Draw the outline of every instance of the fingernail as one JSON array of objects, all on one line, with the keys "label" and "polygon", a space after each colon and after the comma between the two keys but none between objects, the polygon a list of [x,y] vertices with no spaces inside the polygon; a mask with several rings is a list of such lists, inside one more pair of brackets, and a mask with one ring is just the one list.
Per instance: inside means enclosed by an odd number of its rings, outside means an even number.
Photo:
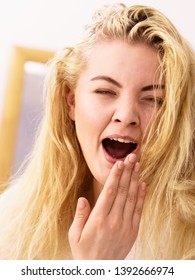
[{"label": "fingernail", "polygon": [[78,207],[80,210],[85,208],[86,204],[84,200],[85,199],[79,198],[78,203]]},{"label": "fingernail", "polygon": [[146,183],[144,182],[142,182],[141,187],[142,191],[145,191],[146,189]]},{"label": "fingernail", "polygon": [[123,161],[118,161],[117,165],[118,169],[122,170],[124,165]]},{"label": "fingernail", "polygon": [[129,158],[129,162],[134,163],[136,159],[136,154],[130,154],[128,160]]},{"label": "fingernail", "polygon": [[140,163],[138,162],[136,162],[134,170],[135,172],[139,172],[140,168]]}]

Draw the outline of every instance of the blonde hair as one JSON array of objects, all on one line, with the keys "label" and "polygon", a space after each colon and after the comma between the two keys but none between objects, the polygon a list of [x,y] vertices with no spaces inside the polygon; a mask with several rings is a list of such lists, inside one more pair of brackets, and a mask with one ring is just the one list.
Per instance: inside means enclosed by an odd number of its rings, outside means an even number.
[{"label": "blonde hair", "polygon": [[75,88],[79,75],[87,63],[87,58],[94,43],[99,40],[111,40],[120,39],[129,42],[142,42],[157,49],[161,64],[160,69],[161,75],[165,80],[165,100],[151,128],[143,149],[141,161],[143,171],[141,177],[148,185],[148,192],[144,208],[139,237],[143,241],[140,258],[161,259],[190,259],[195,258],[195,185],[193,175],[195,167],[195,88],[194,53],[186,42],[167,18],[157,10],[144,6],[125,7],[122,3],[101,10],[96,13],[91,24],[86,27],[86,35],[83,42],[72,48],[67,48],[58,53],[51,62],[51,71],[46,80],[46,112],[32,153],[25,171],[9,189],[2,194],[0,202],[0,254],[3,258],[16,259],[56,259],[71,258],[67,235],[70,226],[72,222],[78,197],[85,194],[91,183],[92,177],[84,159],[76,136],[74,122],[69,119],[66,99],[66,95],[71,88]]}]

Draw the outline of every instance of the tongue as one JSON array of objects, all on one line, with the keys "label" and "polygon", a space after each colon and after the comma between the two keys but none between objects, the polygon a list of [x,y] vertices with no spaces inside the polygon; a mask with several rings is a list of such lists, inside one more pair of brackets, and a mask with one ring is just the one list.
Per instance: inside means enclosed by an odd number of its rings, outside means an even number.
[{"label": "tongue", "polygon": [[119,159],[123,158],[128,154],[131,152],[131,147],[130,143],[123,143],[116,141],[108,139],[105,139],[103,142],[104,147],[108,154],[114,158]]}]

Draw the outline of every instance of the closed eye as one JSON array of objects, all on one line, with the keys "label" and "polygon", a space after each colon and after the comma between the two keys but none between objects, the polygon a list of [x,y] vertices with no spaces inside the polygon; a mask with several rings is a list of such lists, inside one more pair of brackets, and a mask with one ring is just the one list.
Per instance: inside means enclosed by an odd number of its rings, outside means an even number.
[{"label": "closed eye", "polygon": [[116,93],[114,91],[106,89],[97,89],[96,88],[95,93],[105,95],[116,95]]},{"label": "closed eye", "polygon": [[146,102],[157,104],[159,106],[161,106],[162,105],[164,100],[163,99],[162,97],[152,96],[147,96],[142,99],[148,101]]}]

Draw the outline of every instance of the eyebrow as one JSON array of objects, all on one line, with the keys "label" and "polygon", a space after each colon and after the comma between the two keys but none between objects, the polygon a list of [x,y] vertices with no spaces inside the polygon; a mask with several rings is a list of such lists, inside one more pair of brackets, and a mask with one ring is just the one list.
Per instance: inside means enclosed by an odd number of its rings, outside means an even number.
[{"label": "eyebrow", "polygon": [[155,85],[149,85],[142,88],[142,91],[147,91],[156,90],[160,90],[165,88],[165,85],[153,84]]},{"label": "eyebrow", "polygon": [[112,78],[108,76],[104,76],[100,75],[101,76],[96,76],[91,79],[91,81],[100,80],[104,80],[115,85],[116,86],[120,88],[122,88],[122,85],[118,82]]},{"label": "eyebrow", "polygon": [[[119,82],[108,76],[100,75],[98,76],[96,76],[91,79],[91,81],[100,80],[104,80],[115,85],[116,86],[120,88],[122,88],[122,86]],[[153,84],[155,85],[148,85],[142,88],[142,91],[148,91],[160,89],[164,89],[165,87],[165,85]]]}]

